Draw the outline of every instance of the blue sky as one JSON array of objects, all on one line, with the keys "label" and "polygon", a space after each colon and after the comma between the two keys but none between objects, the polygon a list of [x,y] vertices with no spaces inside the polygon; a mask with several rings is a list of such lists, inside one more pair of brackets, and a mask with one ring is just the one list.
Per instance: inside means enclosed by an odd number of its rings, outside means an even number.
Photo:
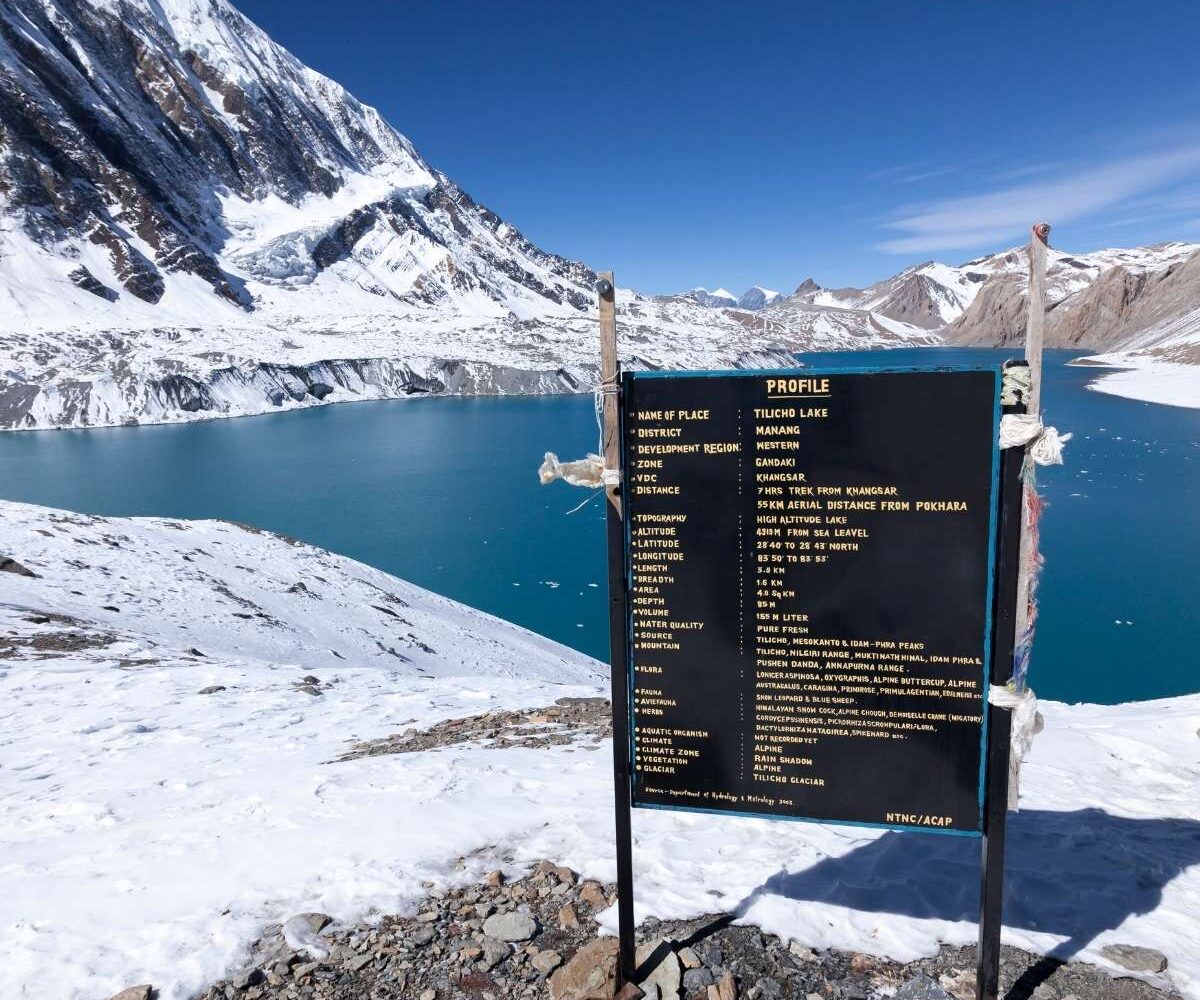
[{"label": "blue sky", "polygon": [[652,293],[723,284],[736,292],[756,282],[788,292],[808,275],[828,286],[864,284],[926,258],[956,262],[1021,241],[1035,217],[1054,222],[1053,244],[1073,251],[1175,239],[1200,240],[1200,3],[621,3],[338,0],[234,0],[245,12],[305,61],[378,108],[434,164],[548,250],[616,271],[620,282]]}]

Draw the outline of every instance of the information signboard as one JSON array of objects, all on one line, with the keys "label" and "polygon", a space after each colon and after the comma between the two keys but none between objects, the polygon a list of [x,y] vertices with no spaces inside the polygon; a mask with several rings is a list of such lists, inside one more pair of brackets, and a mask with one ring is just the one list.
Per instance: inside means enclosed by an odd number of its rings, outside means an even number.
[{"label": "information signboard", "polygon": [[985,715],[995,573],[1000,375],[999,369],[804,369],[738,373],[628,372],[622,376],[622,454],[627,605],[632,802],[636,806],[693,809],[976,834],[982,830]]}]

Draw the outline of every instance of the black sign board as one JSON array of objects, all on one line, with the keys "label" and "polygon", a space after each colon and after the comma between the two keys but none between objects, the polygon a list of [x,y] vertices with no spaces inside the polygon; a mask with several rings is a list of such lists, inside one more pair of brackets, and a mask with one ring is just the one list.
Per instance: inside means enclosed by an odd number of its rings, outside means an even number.
[{"label": "black sign board", "polygon": [[996,535],[1000,372],[996,369],[806,369],[735,373],[629,372],[622,377],[622,443],[632,794],[635,806],[702,810],[978,834],[983,824],[985,701],[990,658]]}]

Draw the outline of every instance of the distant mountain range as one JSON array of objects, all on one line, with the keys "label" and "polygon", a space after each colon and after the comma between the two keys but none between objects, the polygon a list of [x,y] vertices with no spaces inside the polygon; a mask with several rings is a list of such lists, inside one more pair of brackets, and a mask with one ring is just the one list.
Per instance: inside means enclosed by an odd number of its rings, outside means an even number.
[{"label": "distant mountain range", "polygon": [[[952,266],[929,260],[865,288],[824,288],[809,277],[787,296],[770,293],[766,301],[754,296],[757,286],[738,299],[723,290],[694,289],[673,298],[718,309],[754,312],[742,321],[761,328],[814,329],[822,323],[904,330],[915,328],[935,333],[946,343],[980,346],[1004,346],[1023,343],[1027,309],[1028,250],[1021,246]],[[1200,244],[1174,242],[1128,249],[1110,249],[1084,254],[1069,254],[1057,249],[1049,250],[1047,292],[1047,346],[1122,353],[1200,364]]]},{"label": "distant mountain range", "polygon": [[739,308],[753,311],[764,308],[779,298],[781,293],[755,285],[737,297],[722,287],[710,292],[702,287],[696,287],[678,297],[709,308]]},{"label": "distant mountain range", "polygon": [[[595,274],[588,266],[544,251],[430,164],[373,109],[304,65],[223,0],[0,0],[0,429],[132,423],[251,413],[328,401],[442,392],[510,393],[578,390],[595,379]],[[736,297],[722,289],[656,297],[618,290],[625,363],[643,367],[756,367],[788,363],[794,351],[1011,340],[1022,324],[1022,252],[1012,250],[955,267],[926,263],[865,289],[824,289],[809,280],[788,297],[757,286]],[[1179,312],[1194,304],[1194,278],[1175,274],[1197,247],[1173,245],[1055,259],[1054,294],[1066,296],[1056,335],[1093,349],[1167,323],[1189,345],[1194,333]]]}]

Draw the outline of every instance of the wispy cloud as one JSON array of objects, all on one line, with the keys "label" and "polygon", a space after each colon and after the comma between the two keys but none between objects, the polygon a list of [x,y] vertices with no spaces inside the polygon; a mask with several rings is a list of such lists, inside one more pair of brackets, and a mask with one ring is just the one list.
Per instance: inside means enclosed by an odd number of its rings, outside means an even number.
[{"label": "wispy cloud", "polygon": [[945,199],[903,209],[881,226],[900,234],[877,245],[880,250],[903,254],[974,248],[1022,236],[1032,222],[1043,219],[1060,224],[1085,218],[1113,208],[1128,208],[1128,202],[1177,181],[1200,177],[1200,142],[1117,158],[1045,180],[1006,186],[987,193]]},{"label": "wispy cloud", "polygon": [[995,175],[995,180],[1013,180],[1046,173],[1063,168],[1065,164],[1055,161],[1053,162],[1044,162],[1025,165],[1000,172]]},{"label": "wispy cloud", "polygon": [[896,184],[909,184],[944,176],[954,173],[962,168],[958,165],[947,165],[938,167],[914,165],[904,165],[885,168],[867,175],[867,180],[886,182]]}]

